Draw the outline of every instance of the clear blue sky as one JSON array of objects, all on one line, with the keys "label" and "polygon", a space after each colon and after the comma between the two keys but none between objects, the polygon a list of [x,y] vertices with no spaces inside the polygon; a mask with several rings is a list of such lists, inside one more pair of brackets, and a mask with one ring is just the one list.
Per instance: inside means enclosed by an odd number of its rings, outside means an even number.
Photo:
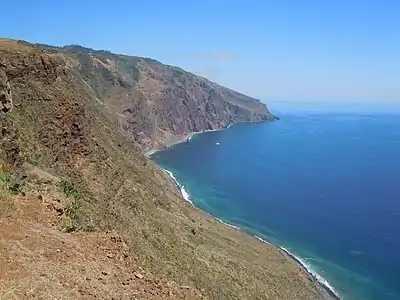
[{"label": "clear blue sky", "polygon": [[0,36],[56,45],[79,44],[97,49],[104,49],[119,53],[151,57],[172,65],[176,65],[209,78],[224,85],[266,101],[279,100],[354,101],[369,102],[373,101],[400,102],[400,1],[395,0],[301,1],[268,0],[260,1],[229,1],[225,0],[179,1],[90,1],[15,1],[1,0],[2,13]]}]

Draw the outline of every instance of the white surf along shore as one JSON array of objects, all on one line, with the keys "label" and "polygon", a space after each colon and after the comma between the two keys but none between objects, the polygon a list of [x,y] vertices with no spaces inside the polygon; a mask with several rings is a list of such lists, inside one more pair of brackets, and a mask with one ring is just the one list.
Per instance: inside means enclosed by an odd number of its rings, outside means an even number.
[{"label": "white surf along shore", "polygon": [[290,251],[286,248],[281,246],[277,246],[282,250],[289,256],[303,266],[303,267],[307,272],[309,274],[320,284],[328,291],[329,291],[331,295],[338,299],[340,299],[340,295],[339,294],[328,281],[315,271],[311,265],[305,262],[305,260],[297,256]]},{"label": "white surf along shore", "polygon": [[176,178],[172,172],[166,169],[161,169],[164,171],[170,176],[180,190],[183,198],[187,201],[192,205],[194,205],[192,201],[190,200],[190,196],[188,192],[185,190],[184,185],[181,185]]},{"label": "white surf along shore", "polygon": [[[326,290],[333,299],[341,299],[339,294],[328,281],[315,271],[312,266],[303,259],[296,255],[285,247],[279,245],[273,244],[258,236],[237,226],[224,221],[212,215],[207,212],[205,213],[219,222],[227,226],[236,230],[244,231],[260,241],[268,245],[273,245],[277,247],[283,251],[287,255],[303,267],[304,270],[321,286]],[[184,200],[185,200],[194,206],[194,204],[191,199],[190,195],[183,185],[179,183],[179,182],[173,173],[167,169],[161,168],[174,182],[179,189]],[[232,126],[234,124],[230,124],[225,128],[213,130],[208,130],[200,132],[196,132],[191,134],[185,139],[174,143],[167,146],[166,149],[174,145],[184,142],[190,142],[194,135],[214,131],[226,129]],[[144,155],[150,158],[153,154],[159,151],[161,151],[164,149],[152,149]]]}]

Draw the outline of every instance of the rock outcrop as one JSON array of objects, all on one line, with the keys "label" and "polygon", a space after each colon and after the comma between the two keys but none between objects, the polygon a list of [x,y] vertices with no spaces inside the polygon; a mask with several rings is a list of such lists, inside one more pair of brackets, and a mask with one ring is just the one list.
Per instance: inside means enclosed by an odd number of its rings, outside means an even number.
[{"label": "rock outcrop", "polygon": [[7,75],[0,69],[0,114],[6,114],[10,112],[13,106],[12,98],[11,89],[10,85],[8,81]]},{"label": "rock outcrop", "polygon": [[233,123],[244,122],[257,122],[271,120],[275,118],[268,110],[266,105],[257,100],[221,86],[206,79],[188,72],[176,67],[165,65],[152,59],[114,54],[106,51],[97,51],[79,46],[69,46],[58,48],[42,45],[43,49],[63,55],[72,67],[87,85],[91,92],[111,111],[126,134],[145,146],[158,146],[167,144],[173,140],[178,139],[192,132],[223,128]]}]

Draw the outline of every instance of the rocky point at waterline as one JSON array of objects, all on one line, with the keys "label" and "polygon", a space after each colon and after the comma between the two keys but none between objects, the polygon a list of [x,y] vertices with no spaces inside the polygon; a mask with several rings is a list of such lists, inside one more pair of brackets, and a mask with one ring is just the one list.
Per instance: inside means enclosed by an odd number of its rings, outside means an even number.
[{"label": "rocky point at waterline", "polygon": [[274,118],[262,103],[177,68],[163,65],[153,60],[114,54],[75,46],[61,48],[35,45],[20,41],[0,39],[0,59],[2,103],[7,113],[0,116],[0,257],[5,259],[0,260],[0,294],[16,298],[104,299],[130,297],[147,299],[323,299],[319,285],[293,260],[273,245],[267,245],[244,233],[224,225],[182,200],[176,187],[164,173],[143,155],[147,148],[166,144],[191,132],[220,128],[236,122],[255,122]]}]

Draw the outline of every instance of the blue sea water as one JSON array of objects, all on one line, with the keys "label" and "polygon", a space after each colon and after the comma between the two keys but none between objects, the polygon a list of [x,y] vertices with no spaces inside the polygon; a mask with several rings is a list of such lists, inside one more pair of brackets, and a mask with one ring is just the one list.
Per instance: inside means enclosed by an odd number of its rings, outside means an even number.
[{"label": "blue sea water", "polygon": [[225,130],[196,135],[190,142],[181,143],[152,155],[152,159],[163,168],[171,171],[189,194],[195,205],[226,222],[236,225],[249,232],[288,249],[303,260],[316,272],[329,282],[342,299],[391,299],[400,299],[400,114],[348,114],[344,113],[328,114],[298,112],[282,114],[280,121],[257,124],[239,124]]}]

